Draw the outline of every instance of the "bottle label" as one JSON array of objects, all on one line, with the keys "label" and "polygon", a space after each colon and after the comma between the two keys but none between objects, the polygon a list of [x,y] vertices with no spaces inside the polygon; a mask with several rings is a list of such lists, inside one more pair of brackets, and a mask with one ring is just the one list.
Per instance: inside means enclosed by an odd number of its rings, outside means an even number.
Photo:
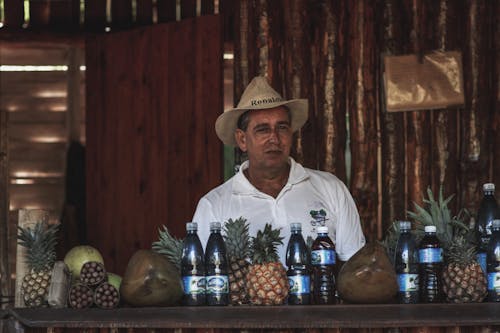
[{"label": "bottle label", "polygon": [[324,249],[320,250],[315,250],[311,251],[311,264],[314,265],[334,265],[336,262],[336,254],[334,250],[332,249]]},{"label": "bottle label", "polygon": [[291,294],[297,295],[300,294],[305,294],[310,293],[310,276],[308,275],[298,275],[294,276],[289,276],[288,279],[290,287],[289,292]]},{"label": "bottle label", "polygon": [[205,283],[206,281],[204,276],[184,276],[182,278],[184,290],[184,293],[187,294],[196,295],[205,293]]},{"label": "bottle label", "polygon": [[226,275],[210,275],[212,276],[207,276],[207,294],[219,294],[228,293],[229,291],[229,283],[228,276]]},{"label": "bottle label", "polygon": [[487,256],[485,252],[479,252],[478,254],[477,252],[476,259],[477,261],[481,267],[482,268],[483,272],[486,272],[487,267],[487,263],[486,258]]},{"label": "bottle label", "polygon": [[442,250],[441,248],[427,248],[425,249],[420,249],[419,252],[419,262],[422,263],[438,263],[443,261]]},{"label": "bottle label", "polygon": [[419,289],[419,278],[418,274],[408,274],[404,273],[406,274],[398,274],[398,277],[399,291],[403,292],[407,292],[418,291]]},{"label": "bottle label", "polygon": [[491,272],[493,273],[488,273],[488,290],[493,290],[497,292],[500,292],[500,272]]}]

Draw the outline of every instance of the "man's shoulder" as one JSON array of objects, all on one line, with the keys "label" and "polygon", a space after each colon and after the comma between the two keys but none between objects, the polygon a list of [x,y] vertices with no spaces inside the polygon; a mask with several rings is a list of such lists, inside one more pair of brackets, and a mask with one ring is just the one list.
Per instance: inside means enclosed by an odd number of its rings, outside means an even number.
[{"label": "man's shoulder", "polygon": [[308,174],[310,180],[314,182],[315,181],[316,181],[339,184],[343,182],[339,178],[332,173],[325,171],[312,169],[304,167],[305,172]]},{"label": "man's shoulder", "polygon": [[235,176],[234,176],[229,179],[223,183],[214,188],[204,195],[203,198],[208,200],[210,201],[219,200],[229,193],[231,193],[232,192],[233,184]]}]

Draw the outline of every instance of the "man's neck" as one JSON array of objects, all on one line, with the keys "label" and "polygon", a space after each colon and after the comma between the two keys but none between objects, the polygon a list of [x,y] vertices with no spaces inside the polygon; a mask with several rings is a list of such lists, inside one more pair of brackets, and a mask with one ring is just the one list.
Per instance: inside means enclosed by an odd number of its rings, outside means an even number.
[{"label": "man's neck", "polygon": [[250,166],[244,170],[244,174],[251,184],[260,191],[269,195],[276,198],[283,188],[288,180],[290,167],[287,163],[285,167],[275,170],[268,170],[270,169],[263,170],[255,169]]}]

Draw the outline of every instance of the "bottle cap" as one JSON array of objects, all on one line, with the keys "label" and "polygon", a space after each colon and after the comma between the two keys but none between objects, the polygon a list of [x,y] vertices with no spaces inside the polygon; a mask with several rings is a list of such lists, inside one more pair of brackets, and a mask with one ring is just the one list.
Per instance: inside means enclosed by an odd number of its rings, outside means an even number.
[{"label": "bottle cap", "polygon": [[210,222],[210,231],[216,231],[216,230],[220,231],[221,229],[221,223],[219,222]]},{"label": "bottle cap", "polygon": [[411,228],[411,222],[409,221],[399,221],[399,226],[400,230],[410,230]]},{"label": "bottle cap", "polygon": [[301,223],[291,223],[290,226],[292,232],[295,231],[300,231],[302,230]]},{"label": "bottle cap", "polygon": [[491,227],[494,228],[500,228],[500,219],[496,219],[492,221],[492,223]]},{"label": "bottle cap", "polygon": [[323,233],[328,233],[328,227],[326,226],[321,226],[317,227],[317,232],[318,234]]},{"label": "bottle cap", "polygon": [[428,226],[426,226],[424,227],[424,231],[427,233],[435,233],[437,229],[436,230],[436,226],[432,225]]},{"label": "bottle cap", "polygon": [[195,222],[189,222],[187,223],[186,224],[186,230],[189,231],[197,231],[198,227],[197,228],[197,223]]},{"label": "bottle cap", "polygon": [[495,189],[495,184],[493,183],[486,183],[484,184],[483,185],[483,191],[494,191]]}]

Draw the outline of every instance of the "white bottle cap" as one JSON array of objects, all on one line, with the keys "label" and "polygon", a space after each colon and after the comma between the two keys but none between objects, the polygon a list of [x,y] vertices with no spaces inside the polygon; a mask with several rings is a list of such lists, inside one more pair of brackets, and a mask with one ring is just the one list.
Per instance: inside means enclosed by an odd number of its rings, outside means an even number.
[{"label": "white bottle cap", "polygon": [[302,229],[301,225],[303,224],[300,223],[291,223],[290,226],[292,232],[295,231],[301,231]]},{"label": "white bottle cap", "polygon": [[328,233],[328,227],[326,226],[321,226],[317,227],[317,232],[318,234],[323,233]]},{"label": "white bottle cap", "polygon": [[189,222],[187,223],[186,224],[186,230],[189,231],[197,231],[198,227],[197,228],[197,223],[195,222]]},{"label": "white bottle cap", "polygon": [[483,185],[483,191],[494,191],[495,189],[495,184],[493,183],[486,183],[484,184]]},{"label": "white bottle cap", "polygon": [[399,221],[399,226],[400,230],[410,230],[411,228],[411,222],[409,221]]},{"label": "white bottle cap", "polygon": [[436,226],[432,225],[428,226],[426,226],[424,227],[424,231],[427,233],[435,233],[437,229],[436,230]]},{"label": "white bottle cap", "polygon": [[210,222],[210,231],[219,230],[220,232],[221,228],[221,223],[219,222]]}]

